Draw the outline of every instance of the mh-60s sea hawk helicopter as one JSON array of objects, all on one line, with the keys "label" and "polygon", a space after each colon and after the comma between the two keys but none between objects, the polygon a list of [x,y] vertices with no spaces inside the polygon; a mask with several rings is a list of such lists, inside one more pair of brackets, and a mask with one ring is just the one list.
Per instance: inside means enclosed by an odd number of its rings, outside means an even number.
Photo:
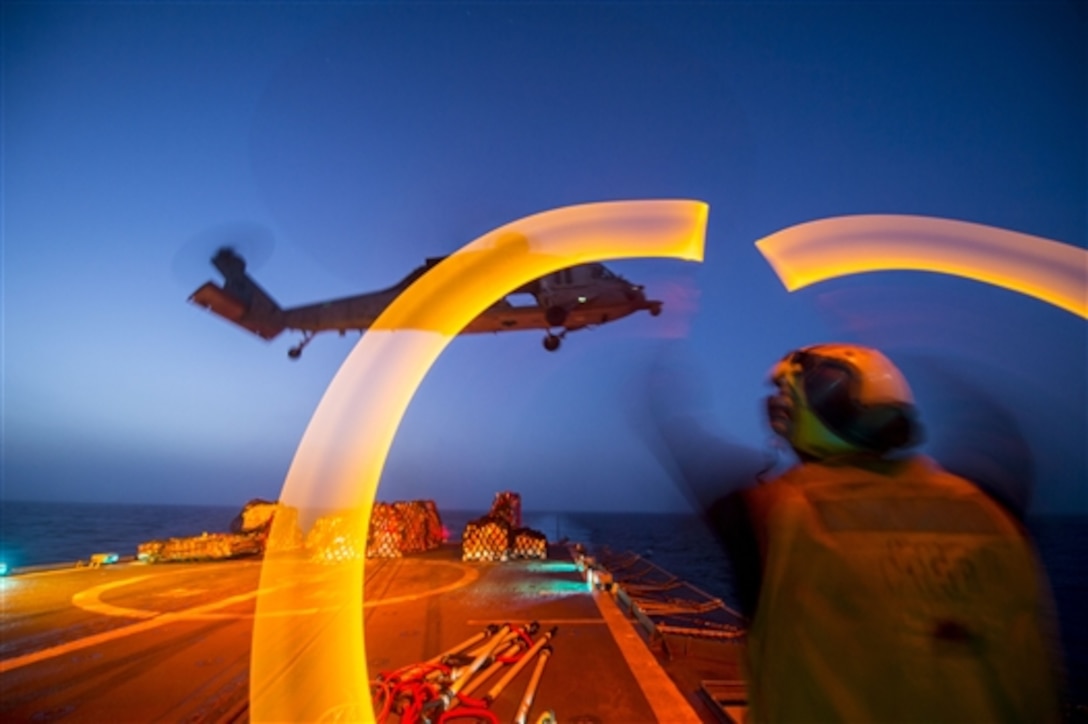
[{"label": "mh-60s sea hawk helicopter", "polygon": [[[597,262],[569,267],[535,280],[496,302],[462,330],[461,334],[539,329],[547,331],[543,343],[546,350],[555,351],[568,332],[617,320],[640,310],[648,310],[654,317],[661,313],[662,301],[647,299],[642,286],[631,283]],[[303,349],[317,333],[328,331],[363,331],[369,328],[385,308],[416,279],[445,257],[431,258],[395,285],[383,290],[290,308],[283,309],[247,274],[245,260],[229,247],[219,249],[210,261],[224,277],[223,286],[208,281],[190,296],[189,300],[267,340],[273,339],[285,330],[302,331],[303,339],[287,352],[292,359],[299,358]],[[509,298],[518,294],[530,294],[536,303],[516,306]]]}]

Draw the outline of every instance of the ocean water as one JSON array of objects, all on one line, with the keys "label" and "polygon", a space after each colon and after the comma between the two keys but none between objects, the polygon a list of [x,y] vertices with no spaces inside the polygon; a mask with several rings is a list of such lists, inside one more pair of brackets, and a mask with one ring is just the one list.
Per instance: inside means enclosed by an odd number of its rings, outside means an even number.
[{"label": "ocean water", "polygon": [[[241,508],[216,506],[79,504],[2,501],[0,505],[0,559],[13,568],[87,560],[93,553],[112,552],[125,556],[133,556],[139,543],[152,539],[226,531]],[[728,565],[711,533],[697,517],[685,514],[565,513],[524,511],[523,524],[544,533],[551,542],[565,538],[592,547],[606,546],[617,552],[633,551],[714,596],[734,602]],[[1088,562],[1083,541],[1088,540],[1088,516],[1040,516],[1029,520],[1029,527],[1052,587],[1059,618],[1071,701],[1088,706]],[[445,526],[456,540],[467,522],[479,516],[485,511],[440,511]]]},{"label": "ocean water", "polygon": [[112,552],[124,556],[134,556],[139,543],[153,539],[199,535],[204,532],[227,532],[232,521],[242,507],[84,503],[57,503],[2,501],[0,505],[0,557],[12,568],[87,560],[93,553]]}]

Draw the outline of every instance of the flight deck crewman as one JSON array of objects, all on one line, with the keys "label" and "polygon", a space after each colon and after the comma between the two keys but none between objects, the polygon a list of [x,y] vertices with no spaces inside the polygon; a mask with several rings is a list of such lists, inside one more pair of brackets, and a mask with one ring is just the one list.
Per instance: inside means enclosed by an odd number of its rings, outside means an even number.
[{"label": "flight deck crewman", "polygon": [[747,643],[749,714],[752,721],[947,722],[1051,722],[1060,720],[1055,624],[1048,590],[1031,545],[1016,520],[975,485],[942,469],[927,456],[908,452],[921,438],[911,391],[901,372],[879,351],[855,345],[833,344],[802,348],[784,357],[770,372],[775,391],[766,401],[770,426],[795,452],[799,462],[776,479],[719,500],[711,510],[727,543],[742,586],[747,573],[753,614]]}]

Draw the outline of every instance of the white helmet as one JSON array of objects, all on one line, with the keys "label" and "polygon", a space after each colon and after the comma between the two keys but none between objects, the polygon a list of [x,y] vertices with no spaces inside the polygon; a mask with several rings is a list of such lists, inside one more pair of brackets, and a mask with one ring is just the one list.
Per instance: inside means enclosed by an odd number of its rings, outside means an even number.
[{"label": "white helmet", "polygon": [[786,440],[803,457],[818,459],[845,453],[861,451],[883,453],[915,445],[922,439],[921,428],[917,421],[913,395],[905,378],[895,365],[879,351],[858,345],[844,344],[823,344],[802,348],[787,355],[772,368],[769,381],[779,389],[767,401],[768,416],[772,429]]}]

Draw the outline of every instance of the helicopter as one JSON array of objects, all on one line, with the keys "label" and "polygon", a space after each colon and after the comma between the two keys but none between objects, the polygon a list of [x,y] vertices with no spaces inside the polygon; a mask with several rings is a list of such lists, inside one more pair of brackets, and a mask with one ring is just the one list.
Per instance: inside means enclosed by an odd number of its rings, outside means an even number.
[{"label": "helicopter", "polygon": [[[647,299],[643,287],[629,282],[599,262],[568,267],[534,280],[499,300],[469,323],[460,333],[467,334],[538,329],[545,330],[543,345],[547,351],[556,351],[568,332],[611,322],[645,309],[654,317],[661,313],[663,302]],[[271,340],[287,329],[302,332],[302,340],[287,351],[290,359],[298,359],[309,342],[320,332],[337,331],[342,336],[348,331],[363,331],[369,328],[389,304],[420,276],[446,257],[429,258],[399,282],[386,289],[290,308],[282,308],[247,274],[245,259],[229,247],[222,247],[210,261],[224,278],[223,286],[209,280],[189,296],[189,302],[202,307],[266,340]],[[535,303],[515,304],[510,297],[529,294]]]}]

